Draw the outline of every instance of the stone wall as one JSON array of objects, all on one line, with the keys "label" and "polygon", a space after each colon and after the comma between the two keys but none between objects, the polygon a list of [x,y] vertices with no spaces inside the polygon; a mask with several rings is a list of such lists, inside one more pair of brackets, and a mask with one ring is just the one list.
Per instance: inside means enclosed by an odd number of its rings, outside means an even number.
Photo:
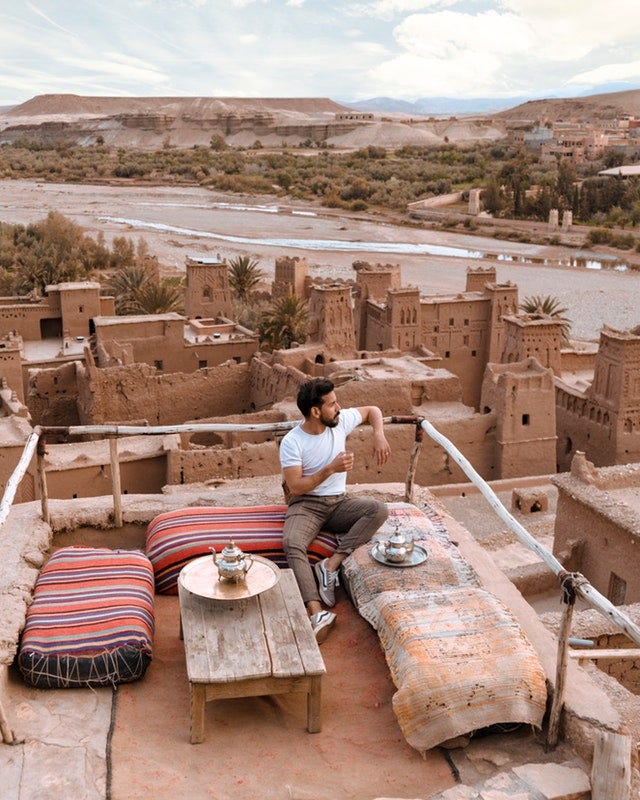
[{"label": "stone wall", "polygon": [[58,367],[47,369],[29,370],[29,386],[26,402],[34,425],[53,426],[65,426],[79,424],[79,418],[77,404],[78,397],[77,370],[80,362],[69,362]]},{"label": "stone wall", "polygon": [[144,419],[151,425],[183,424],[185,420],[194,420],[249,411],[249,365],[228,362],[221,365],[191,373],[158,374],[154,368],[144,364],[98,369],[94,367],[78,366],[78,405],[81,424],[102,424],[113,421],[124,424],[133,419]]},{"label": "stone wall", "polygon": [[[634,465],[597,469],[579,453],[574,458],[571,472],[551,477],[551,481],[559,488],[554,537],[554,553],[567,569],[581,572],[599,592],[616,604],[640,602],[640,575],[637,569],[638,555],[640,551],[640,512],[635,503],[635,493],[640,489],[640,465]],[[624,497],[616,492],[622,489],[626,490]],[[636,492],[629,491],[632,486]]]}]

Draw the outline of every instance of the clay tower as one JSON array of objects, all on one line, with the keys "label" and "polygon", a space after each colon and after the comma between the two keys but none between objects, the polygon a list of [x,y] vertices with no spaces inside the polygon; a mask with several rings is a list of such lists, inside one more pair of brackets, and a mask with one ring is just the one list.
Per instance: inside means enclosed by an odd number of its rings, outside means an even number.
[{"label": "clay tower", "polygon": [[197,258],[187,258],[186,267],[185,315],[191,319],[215,319],[219,317],[230,319],[232,314],[231,301],[231,292],[228,279],[228,268],[226,263],[217,259]]},{"label": "clay tower", "polygon": [[340,284],[331,284],[312,287],[309,304],[309,337],[311,342],[322,342],[326,351],[333,356],[353,356],[355,352],[355,341],[353,312],[350,286]]}]

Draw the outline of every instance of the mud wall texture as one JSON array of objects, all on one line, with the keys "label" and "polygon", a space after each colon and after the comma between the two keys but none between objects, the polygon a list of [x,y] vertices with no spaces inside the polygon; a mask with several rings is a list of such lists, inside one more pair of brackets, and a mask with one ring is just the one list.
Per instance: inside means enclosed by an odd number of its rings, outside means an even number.
[{"label": "mud wall texture", "polygon": [[[581,480],[569,474],[552,476],[552,482],[559,488],[554,537],[554,553],[568,570],[581,572],[594,587],[616,605],[640,602],[640,577],[637,566],[640,549],[640,516],[637,510],[616,498],[607,484],[599,485]],[[615,468],[609,468],[601,472],[611,475]]]},{"label": "mud wall texture", "polygon": [[221,365],[189,374],[178,373],[166,374],[159,373],[152,367],[142,364],[102,369],[78,367],[78,411],[81,424],[125,423],[130,420],[145,420],[151,425],[182,424],[186,420],[194,421],[215,416],[249,412],[249,365],[228,362]]},{"label": "mud wall texture", "polygon": [[[279,471],[278,444],[275,440],[258,443],[246,442],[238,446],[227,448],[222,445],[206,449],[176,450],[167,453],[167,484],[182,484],[272,475]],[[392,450],[391,456],[385,467],[378,467],[372,457],[372,431],[368,425],[361,425],[349,436],[348,443],[355,456],[355,466],[348,476],[348,484],[369,483],[405,482],[415,435],[415,425],[387,425],[386,434]],[[492,425],[491,414],[452,423],[440,423],[438,427],[474,464],[477,469],[488,481],[496,477],[492,458],[494,449],[492,438],[488,428]],[[414,482],[427,486],[466,481],[464,473],[435,442],[425,435],[417,464]]]},{"label": "mud wall texture", "polygon": [[65,426],[79,424],[79,419],[77,403],[78,399],[77,369],[80,362],[71,362],[55,368],[47,369],[30,370],[26,403],[34,425],[51,426]]}]

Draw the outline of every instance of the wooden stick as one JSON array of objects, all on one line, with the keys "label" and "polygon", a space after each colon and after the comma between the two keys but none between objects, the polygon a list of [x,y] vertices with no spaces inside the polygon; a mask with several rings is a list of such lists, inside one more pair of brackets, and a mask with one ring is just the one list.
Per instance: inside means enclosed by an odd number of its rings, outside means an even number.
[{"label": "wooden stick", "polygon": [[584,649],[573,649],[569,651],[569,657],[573,659],[579,659],[580,661],[606,659],[640,659],[640,649],[622,648],[611,648],[598,650]]},{"label": "wooden stick", "polygon": [[629,800],[630,796],[631,762],[631,740],[629,736],[618,734],[608,731],[598,731],[595,740],[591,779],[591,800]]},{"label": "wooden stick", "polygon": [[121,479],[118,452],[118,441],[117,437],[113,436],[109,439],[112,485],[112,489],[114,504],[114,521],[116,527],[122,527],[123,523],[122,501],[121,492]]},{"label": "wooden stick", "polygon": [[550,715],[546,746],[546,750],[553,750],[558,744],[561,712],[564,704],[564,692],[567,670],[570,633],[575,597],[568,602],[564,602],[558,647],[555,688]]},{"label": "wooden stick", "polygon": [[416,427],[416,432],[409,461],[409,465],[406,479],[405,490],[405,502],[413,502],[413,490],[415,474],[419,455],[422,447],[423,436],[422,435],[422,429],[419,424]]},{"label": "wooden stick", "polygon": [[39,488],[41,499],[41,509],[43,521],[50,525],[50,519],[48,489],[46,477],[45,460],[46,452],[44,435],[41,435],[37,448],[37,471]]}]

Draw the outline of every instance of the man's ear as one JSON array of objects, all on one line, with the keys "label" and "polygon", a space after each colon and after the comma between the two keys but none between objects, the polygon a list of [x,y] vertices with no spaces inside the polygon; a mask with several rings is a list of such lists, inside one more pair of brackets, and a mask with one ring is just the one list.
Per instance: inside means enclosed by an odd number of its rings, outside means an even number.
[{"label": "man's ear", "polygon": [[312,406],[310,410],[310,416],[315,419],[319,419],[321,415],[321,409],[315,406]]}]

